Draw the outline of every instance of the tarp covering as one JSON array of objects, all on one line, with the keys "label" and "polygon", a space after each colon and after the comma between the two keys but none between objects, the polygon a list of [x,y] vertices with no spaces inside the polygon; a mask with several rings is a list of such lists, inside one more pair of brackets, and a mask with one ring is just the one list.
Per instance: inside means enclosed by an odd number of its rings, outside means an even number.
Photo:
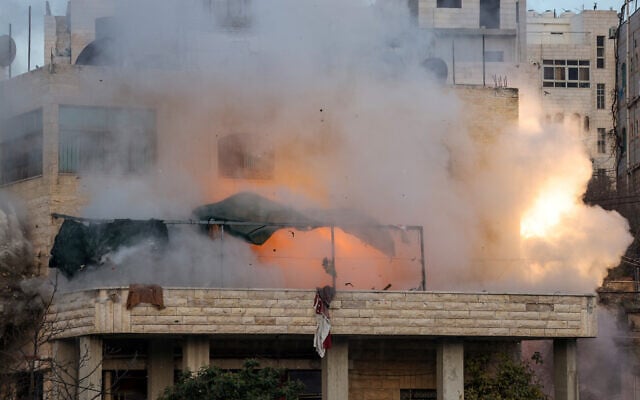
[{"label": "tarp covering", "polygon": [[103,223],[85,223],[67,219],[63,223],[55,240],[51,253],[49,266],[57,269],[69,279],[86,266],[100,265],[106,255],[117,250],[122,247],[135,245],[148,240],[163,244],[168,241],[168,231],[166,225],[161,221],[157,220],[135,221],[124,219]]},{"label": "tarp covering", "polygon": [[393,256],[395,252],[394,242],[387,227],[382,226],[372,218],[353,210],[345,209],[322,210],[318,209],[299,210],[283,205],[251,192],[241,192],[216,203],[202,206],[194,210],[194,215],[201,220],[229,221],[251,223],[247,225],[224,225],[225,232],[257,245],[262,245],[270,238],[273,233],[280,229],[293,227],[301,230],[332,226],[338,227],[346,232],[355,236],[389,256]]}]

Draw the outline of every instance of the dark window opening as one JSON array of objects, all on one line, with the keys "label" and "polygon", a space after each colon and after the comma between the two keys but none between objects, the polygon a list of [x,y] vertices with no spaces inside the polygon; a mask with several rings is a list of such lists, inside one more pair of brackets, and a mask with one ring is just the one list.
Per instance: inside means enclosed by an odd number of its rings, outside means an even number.
[{"label": "dark window opening", "polygon": [[[114,385],[110,388],[104,388],[105,390],[109,389],[113,400],[147,400],[147,371],[133,370],[128,371],[104,371],[105,374],[111,374],[111,381]],[[105,381],[103,378],[103,386]]]},{"label": "dark window opening", "polygon": [[462,0],[437,0],[437,8],[462,8]]},{"label": "dark window opening", "polygon": [[11,118],[3,123],[0,129],[0,184],[5,184],[25,179],[42,175],[43,167],[43,131],[42,110],[40,109]]},{"label": "dark window opening", "polygon": [[480,26],[489,29],[500,29],[500,0],[480,0]]},{"label": "dark window opening", "polygon": [[299,400],[322,400],[321,370],[288,370],[288,376],[289,380],[299,380],[304,386],[303,392],[298,397]]},{"label": "dark window opening", "polygon": [[437,399],[437,391],[434,389],[400,389],[400,400],[433,400]]},{"label": "dark window opening", "polygon": [[59,172],[66,173],[89,173],[93,172],[110,173],[116,172],[123,173],[138,173],[146,171],[152,165],[155,154],[155,139],[156,131],[155,112],[147,109],[129,109],[94,107],[60,106],[59,113],[60,138],[59,147]]},{"label": "dark window opening", "polygon": [[269,147],[265,145],[265,141],[259,141],[256,136],[247,134],[233,134],[222,138],[218,142],[218,165],[219,175],[227,178],[244,179],[269,179],[273,178],[275,165],[275,160],[274,151]]},{"label": "dark window opening", "polygon": [[583,130],[585,131],[589,131],[590,129],[590,120],[589,116],[585,116],[584,119],[584,123]]},{"label": "dark window opening", "polygon": [[597,152],[600,154],[605,154],[606,152],[606,129],[604,128],[598,128],[597,131],[598,131],[597,144]]},{"label": "dark window opening", "polygon": [[596,57],[597,55],[596,63],[596,67],[600,69],[604,68],[605,64],[605,37],[603,36],[597,36],[596,39]]}]

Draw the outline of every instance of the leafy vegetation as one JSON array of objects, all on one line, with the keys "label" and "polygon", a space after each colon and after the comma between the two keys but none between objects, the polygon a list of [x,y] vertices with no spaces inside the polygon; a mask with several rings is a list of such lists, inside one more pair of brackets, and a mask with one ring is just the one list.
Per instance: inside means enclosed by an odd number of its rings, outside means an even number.
[{"label": "leafy vegetation", "polygon": [[213,366],[203,368],[195,374],[186,373],[181,376],[174,386],[167,389],[159,399],[164,400],[278,400],[282,399],[291,400],[297,400],[298,396],[302,391],[303,387],[302,383],[298,381],[288,381],[283,370],[271,368],[259,368],[259,363],[255,360],[247,360],[240,371],[225,371]]},{"label": "leafy vegetation", "polygon": [[[500,355],[497,362],[490,360],[488,356],[481,356],[467,359],[465,363],[465,391],[464,396],[465,400],[543,400],[547,399],[542,386],[528,363],[514,360],[506,355]],[[534,357],[534,362],[541,362],[540,357]]]}]

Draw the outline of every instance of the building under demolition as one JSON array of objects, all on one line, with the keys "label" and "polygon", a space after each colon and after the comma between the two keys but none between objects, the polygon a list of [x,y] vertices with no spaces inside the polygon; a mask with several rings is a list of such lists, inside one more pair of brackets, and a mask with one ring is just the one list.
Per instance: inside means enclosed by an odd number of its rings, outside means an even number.
[{"label": "building under demolition", "polygon": [[[248,286],[237,280],[196,281],[191,287],[148,281],[132,281],[115,286],[99,280],[58,292],[49,313],[52,329],[49,358],[40,363],[45,397],[63,399],[65,394],[82,399],[154,399],[175,380],[176,372],[211,365],[237,370],[245,358],[258,358],[262,365],[285,367],[290,377],[303,380],[307,399],[460,399],[464,392],[464,358],[479,354],[517,354],[521,340],[554,340],[555,399],[578,399],[576,339],[596,336],[596,299],[593,295],[482,293],[429,291],[429,266],[420,250],[424,238],[404,238],[412,231],[405,226],[394,226],[391,251],[377,235],[351,229],[355,225],[377,226],[374,220],[351,220],[324,207],[323,213],[272,213],[269,221],[256,221],[257,216],[221,217],[219,213],[198,215],[208,240],[221,242],[234,229],[250,239],[245,247],[270,243],[257,237],[259,229],[271,226],[295,239],[316,228],[330,228],[331,243],[314,262],[318,272],[290,286],[286,278],[305,276],[308,260],[297,260],[279,288],[269,284]],[[0,176],[1,190],[25,203],[40,275],[51,274],[61,267],[50,255],[63,221],[76,221],[78,230],[96,221],[77,219],[96,201],[91,188],[113,177],[150,177],[156,183],[177,176],[165,172],[181,169],[203,185],[199,197],[177,192],[190,209],[252,189],[259,192],[274,181],[292,186],[313,184],[314,165],[293,164],[287,152],[306,150],[292,141],[285,146],[259,130],[269,118],[269,104],[263,115],[244,104],[209,111],[200,99],[210,99],[209,89],[221,83],[201,82],[170,59],[142,60],[109,62],[124,49],[100,34],[101,23],[108,32],[109,20],[95,19],[108,16],[112,8],[71,1],[67,17],[47,17],[50,24],[45,43],[52,55],[46,67],[0,82]],[[466,112],[458,123],[473,126],[473,137],[480,147],[478,163],[491,156],[491,146],[506,127],[518,121],[518,90],[458,84],[441,89],[464,104]],[[363,276],[371,260],[399,249],[404,242],[416,252],[407,265],[379,268],[381,279]],[[304,127],[314,131],[313,151],[330,151],[332,141],[329,111],[321,108],[316,121]],[[332,244],[357,236],[372,257],[356,270],[355,259],[344,256],[348,248]],[[226,7],[223,33],[243,31],[248,23],[243,8]],[[79,261],[68,275],[92,273],[83,269],[119,269],[117,258],[105,262],[104,253],[90,265]],[[240,257],[224,253],[223,274],[246,267]],[[186,272],[183,265],[175,265],[175,283]],[[170,85],[172,92],[156,90],[155,81]],[[86,251],[92,241],[79,240],[77,250]],[[99,222],[110,223],[120,215],[103,215]],[[258,53],[243,41],[235,39],[231,43]],[[256,119],[247,125],[239,108]],[[184,128],[203,133],[195,136],[182,135]],[[507,34],[515,37],[516,29],[511,20]],[[523,13],[510,5],[509,17]],[[453,159],[449,166],[452,174],[459,173]],[[499,44],[505,32],[495,32]],[[74,11],[83,17],[74,24]],[[161,264],[165,254],[151,261]],[[326,342],[330,327],[331,345]]]}]

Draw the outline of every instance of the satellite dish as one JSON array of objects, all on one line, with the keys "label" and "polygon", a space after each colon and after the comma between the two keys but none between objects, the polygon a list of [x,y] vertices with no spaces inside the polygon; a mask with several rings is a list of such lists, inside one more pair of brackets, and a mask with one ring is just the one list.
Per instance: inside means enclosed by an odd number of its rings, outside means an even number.
[{"label": "satellite dish", "polygon": [[0,67],[6,67],[10,65],[14,61],[16,54],[16,45],[14,39],[7,35],[2,35],[0,38]]}]

